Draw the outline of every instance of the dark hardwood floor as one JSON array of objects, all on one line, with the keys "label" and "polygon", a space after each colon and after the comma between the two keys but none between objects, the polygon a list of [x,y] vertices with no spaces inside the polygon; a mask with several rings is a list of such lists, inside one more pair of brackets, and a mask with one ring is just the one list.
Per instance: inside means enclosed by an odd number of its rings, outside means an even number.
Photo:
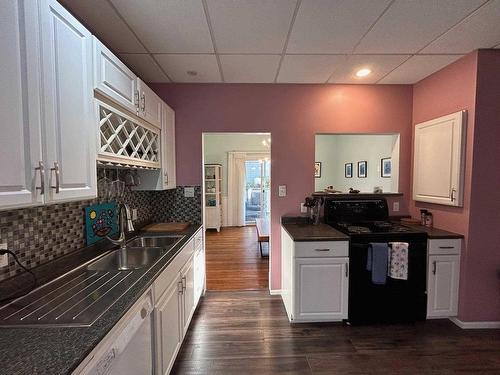
[{"label": "dark hardwood floor", "polygon": [[[208,290],[245,290],[268,289],[268,271],[269,263],[268,258],[262,258],[259,251],[255,226],[249,226],[245,227],[230,227],[222,228],[220,233],[210,229],[206,233],[206,277]],[[264,244],[266,251],[268,245]]]},{"label": "dark hardwood floor", "polygon": [[269,296],[267,291],[244,292],[208,292],[201,300],[173,369],[172,374],[235,374],[239,375],[254,374],[368,374],[500,374],[500,330],[462,330],[447,320],[434,320],[411,325],[373,326],[354,327],[336,323],[289,325],[280,296]]}]

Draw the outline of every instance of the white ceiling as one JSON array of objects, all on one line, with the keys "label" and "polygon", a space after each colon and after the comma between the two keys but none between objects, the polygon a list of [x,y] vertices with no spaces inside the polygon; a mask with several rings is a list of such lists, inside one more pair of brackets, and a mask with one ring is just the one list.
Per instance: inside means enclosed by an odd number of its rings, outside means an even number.
[{"label": "white ceiling", "polygon": [[[500,0],[160,0],[59,0],[145,81],[152,82],[304,83],[359,83],[410,84],[418,81],[477,48],[500,48]],[[361,67],[369,67],[373,73],[361,80],[353,74]]]}]

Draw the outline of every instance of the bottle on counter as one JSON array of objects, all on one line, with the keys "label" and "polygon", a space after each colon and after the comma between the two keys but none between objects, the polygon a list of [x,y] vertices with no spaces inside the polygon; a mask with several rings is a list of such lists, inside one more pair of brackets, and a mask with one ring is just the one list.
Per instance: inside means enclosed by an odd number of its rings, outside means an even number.
[{"label": "bottle on counter", "polygon": [[426,215],[428,211],[426,209],[422,209],[420,210],[421,216],[421,225],[424,226],[426,225]]}]

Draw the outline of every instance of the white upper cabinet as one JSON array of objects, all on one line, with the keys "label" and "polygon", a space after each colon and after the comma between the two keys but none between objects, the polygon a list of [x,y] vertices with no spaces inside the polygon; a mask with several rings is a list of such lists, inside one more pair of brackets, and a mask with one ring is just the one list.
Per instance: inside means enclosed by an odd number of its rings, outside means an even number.
[{"label": "white upper cabinet", "polygon": [[39,78],[38,64],[37,27],[37,8],[20,0],[16,1],[12,0],[3,3],[0,15],[0,47],[3,55],[0,61],[0,95],[0,125],[1,129],[0,146],[0,209],[14,207],[28,206],[38,204],[43,201],[42,191],[35,188],[43,183],[40,179],[43,174],[43,170],[35,170],[41,162],[43,166],[40,135]]},{"label": "white upper cabinet", "polygon": [[162,104],[163,102],[141,79],[137,78],[137,88],[140,97],[139,102],[139,116],[143,118],[151,124],[161,128],[161,122]]},{"label": "white upper cabinet", "polygon": [[463,206],[463,180],[464,172],[466,111],[460,111],[455,113],[415,125],[413,178],[413,200],[453,206]]},{"label": "white upper cabinet", "polygon": [[124,64],[105,46],[100,42],[97,38],[93,37],[94,57],[94,85],[95,89],[105,95],[133,113],[137,114],[139,101],[137,87],[137,76]]},{"label": "white upper cabinet", "polygon": [[92,38],[90,32],[81,25],[73,16],[54,0],[41,0],[40,5],[40,14],[42,49],[42,72],[43,124],[46,146],[45,164],[48,181],[46,201],[60,201],[96,197],[96,145],[97,119],[93,108],[92,59]]},{"label": "white upper cabinet", "polygon": [[176,168],[175,145],[175,114],[174,110],[164,103],[162,105],[162,133],[161,146],[162,168],[162,173],[163,189],[172,189],[176,187]]}]

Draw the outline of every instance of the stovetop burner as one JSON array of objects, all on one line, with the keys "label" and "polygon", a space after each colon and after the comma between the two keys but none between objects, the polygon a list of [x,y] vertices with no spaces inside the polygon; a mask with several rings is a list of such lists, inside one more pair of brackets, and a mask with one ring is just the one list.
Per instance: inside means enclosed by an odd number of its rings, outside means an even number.
[{"label": "stovetop burner", "polygon": [[380,233],[404,233],[413,231],[411,228],[398,224],[387,221],[362,221],[355,223],[337,223],[335,226],[340,230],[346,233],[351,234]]}]

